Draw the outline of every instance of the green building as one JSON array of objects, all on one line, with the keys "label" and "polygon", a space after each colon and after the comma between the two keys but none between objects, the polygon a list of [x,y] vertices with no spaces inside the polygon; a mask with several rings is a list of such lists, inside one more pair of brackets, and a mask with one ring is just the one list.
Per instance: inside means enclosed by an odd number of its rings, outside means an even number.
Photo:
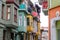
[{"label": "green building", "polygon": [[48,4],[49,8],[52,8],[57,6],[60,5],[60,0],[56,1],[58,0],[48,0]]},{"label": "green building", "polygon": [[26,32],[27,32],[27,20],[26,15],[27,13],[26,8],[26,4],[21,3],[19,6],[18,15],[18,29],[17,27],[18,32],[17,35],[16,40],[24,40]]}]

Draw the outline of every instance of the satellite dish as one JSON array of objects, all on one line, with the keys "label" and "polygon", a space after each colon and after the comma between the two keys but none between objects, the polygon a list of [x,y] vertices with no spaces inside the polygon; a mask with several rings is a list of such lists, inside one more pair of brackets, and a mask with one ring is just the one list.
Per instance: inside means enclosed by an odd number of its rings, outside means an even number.
[{"label": "satellite dish", "polygon": [[59,17],[60,13],[58,10],[56,13],[56,17]]}]

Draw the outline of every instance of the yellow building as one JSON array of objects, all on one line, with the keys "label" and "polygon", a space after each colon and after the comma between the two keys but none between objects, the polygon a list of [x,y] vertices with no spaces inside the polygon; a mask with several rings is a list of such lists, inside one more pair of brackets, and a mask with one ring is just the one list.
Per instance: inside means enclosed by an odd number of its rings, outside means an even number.
[{"label": "yellow building", "polygon": [[37,37],[40,37],[40,21],[37,21],[37,30],[35,40],[36,40],[40,39]]},{"label": "yellow building", "polygon": [[28,14],[27,17],[27,37],[28,35],[27,39],[29,40],[33,39],[30,37],[32,37],[33,25],[33,16],[30,14]]},{"label": "yellow building", "polygon": [[38,34],[36,35],[40,35],[40,21],[37,22],[38,28]]},{"label": "yellow building", "polygon": [[[27,14],[27,40],[38,40],[38,36],[40,36],[40,20],[35,22],[37,23],[36,24],[35,24],[33,16],[31,14]],[[34,28],[35,27],[36,27],[36,31],[37,30],[35,33],[32,31],[35,31]],[[38,26],[33,26],[36,25],[37,24],[37,25]],[[34,34],[33,35],[33,33],[34,33]],[[34,37],[34,35],[35,35],[35,36]]]}]

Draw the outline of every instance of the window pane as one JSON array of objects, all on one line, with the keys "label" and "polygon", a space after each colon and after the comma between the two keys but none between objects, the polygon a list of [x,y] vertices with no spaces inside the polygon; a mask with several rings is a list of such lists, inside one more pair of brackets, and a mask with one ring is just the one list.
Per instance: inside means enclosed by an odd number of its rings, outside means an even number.
[{"label": "window pane", "polygon": [[8,7],[8,12],[10,12],[10,7]]},{"label": "window pane", "polygon": [[24,15],[24,26],[26,26],[26,17]]},{"label": "window pane", "polygon": [[10,18],[10,13],[8,13],[8,21]]},{"label": "window pane", "polygon": [[29,25],[29,18],[27,18],[27,25]]},{"label": "window pane", "polygon": [[10,20],[11,13],[11,9],[10,6],[7,6],[7,17],[6,15],[7,20]]},{"label": "window pane", "polygon": [[17,22],[17,10],[18,9],[14,8],[14,22]]},{"label": "window pane", "polygon": [[22,14],[20,14],[19,17],[19,25],[22,26]]}]

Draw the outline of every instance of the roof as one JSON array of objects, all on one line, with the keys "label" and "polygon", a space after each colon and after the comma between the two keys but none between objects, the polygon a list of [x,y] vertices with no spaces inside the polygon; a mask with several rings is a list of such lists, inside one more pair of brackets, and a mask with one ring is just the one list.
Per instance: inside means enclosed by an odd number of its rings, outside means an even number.
[{"label": "roof", "polygon": [[54,9],[58,7],[60,7],[60,5],[59,5],[57,6],[56,6],[52,8],[48,9],[50,10]]}]

